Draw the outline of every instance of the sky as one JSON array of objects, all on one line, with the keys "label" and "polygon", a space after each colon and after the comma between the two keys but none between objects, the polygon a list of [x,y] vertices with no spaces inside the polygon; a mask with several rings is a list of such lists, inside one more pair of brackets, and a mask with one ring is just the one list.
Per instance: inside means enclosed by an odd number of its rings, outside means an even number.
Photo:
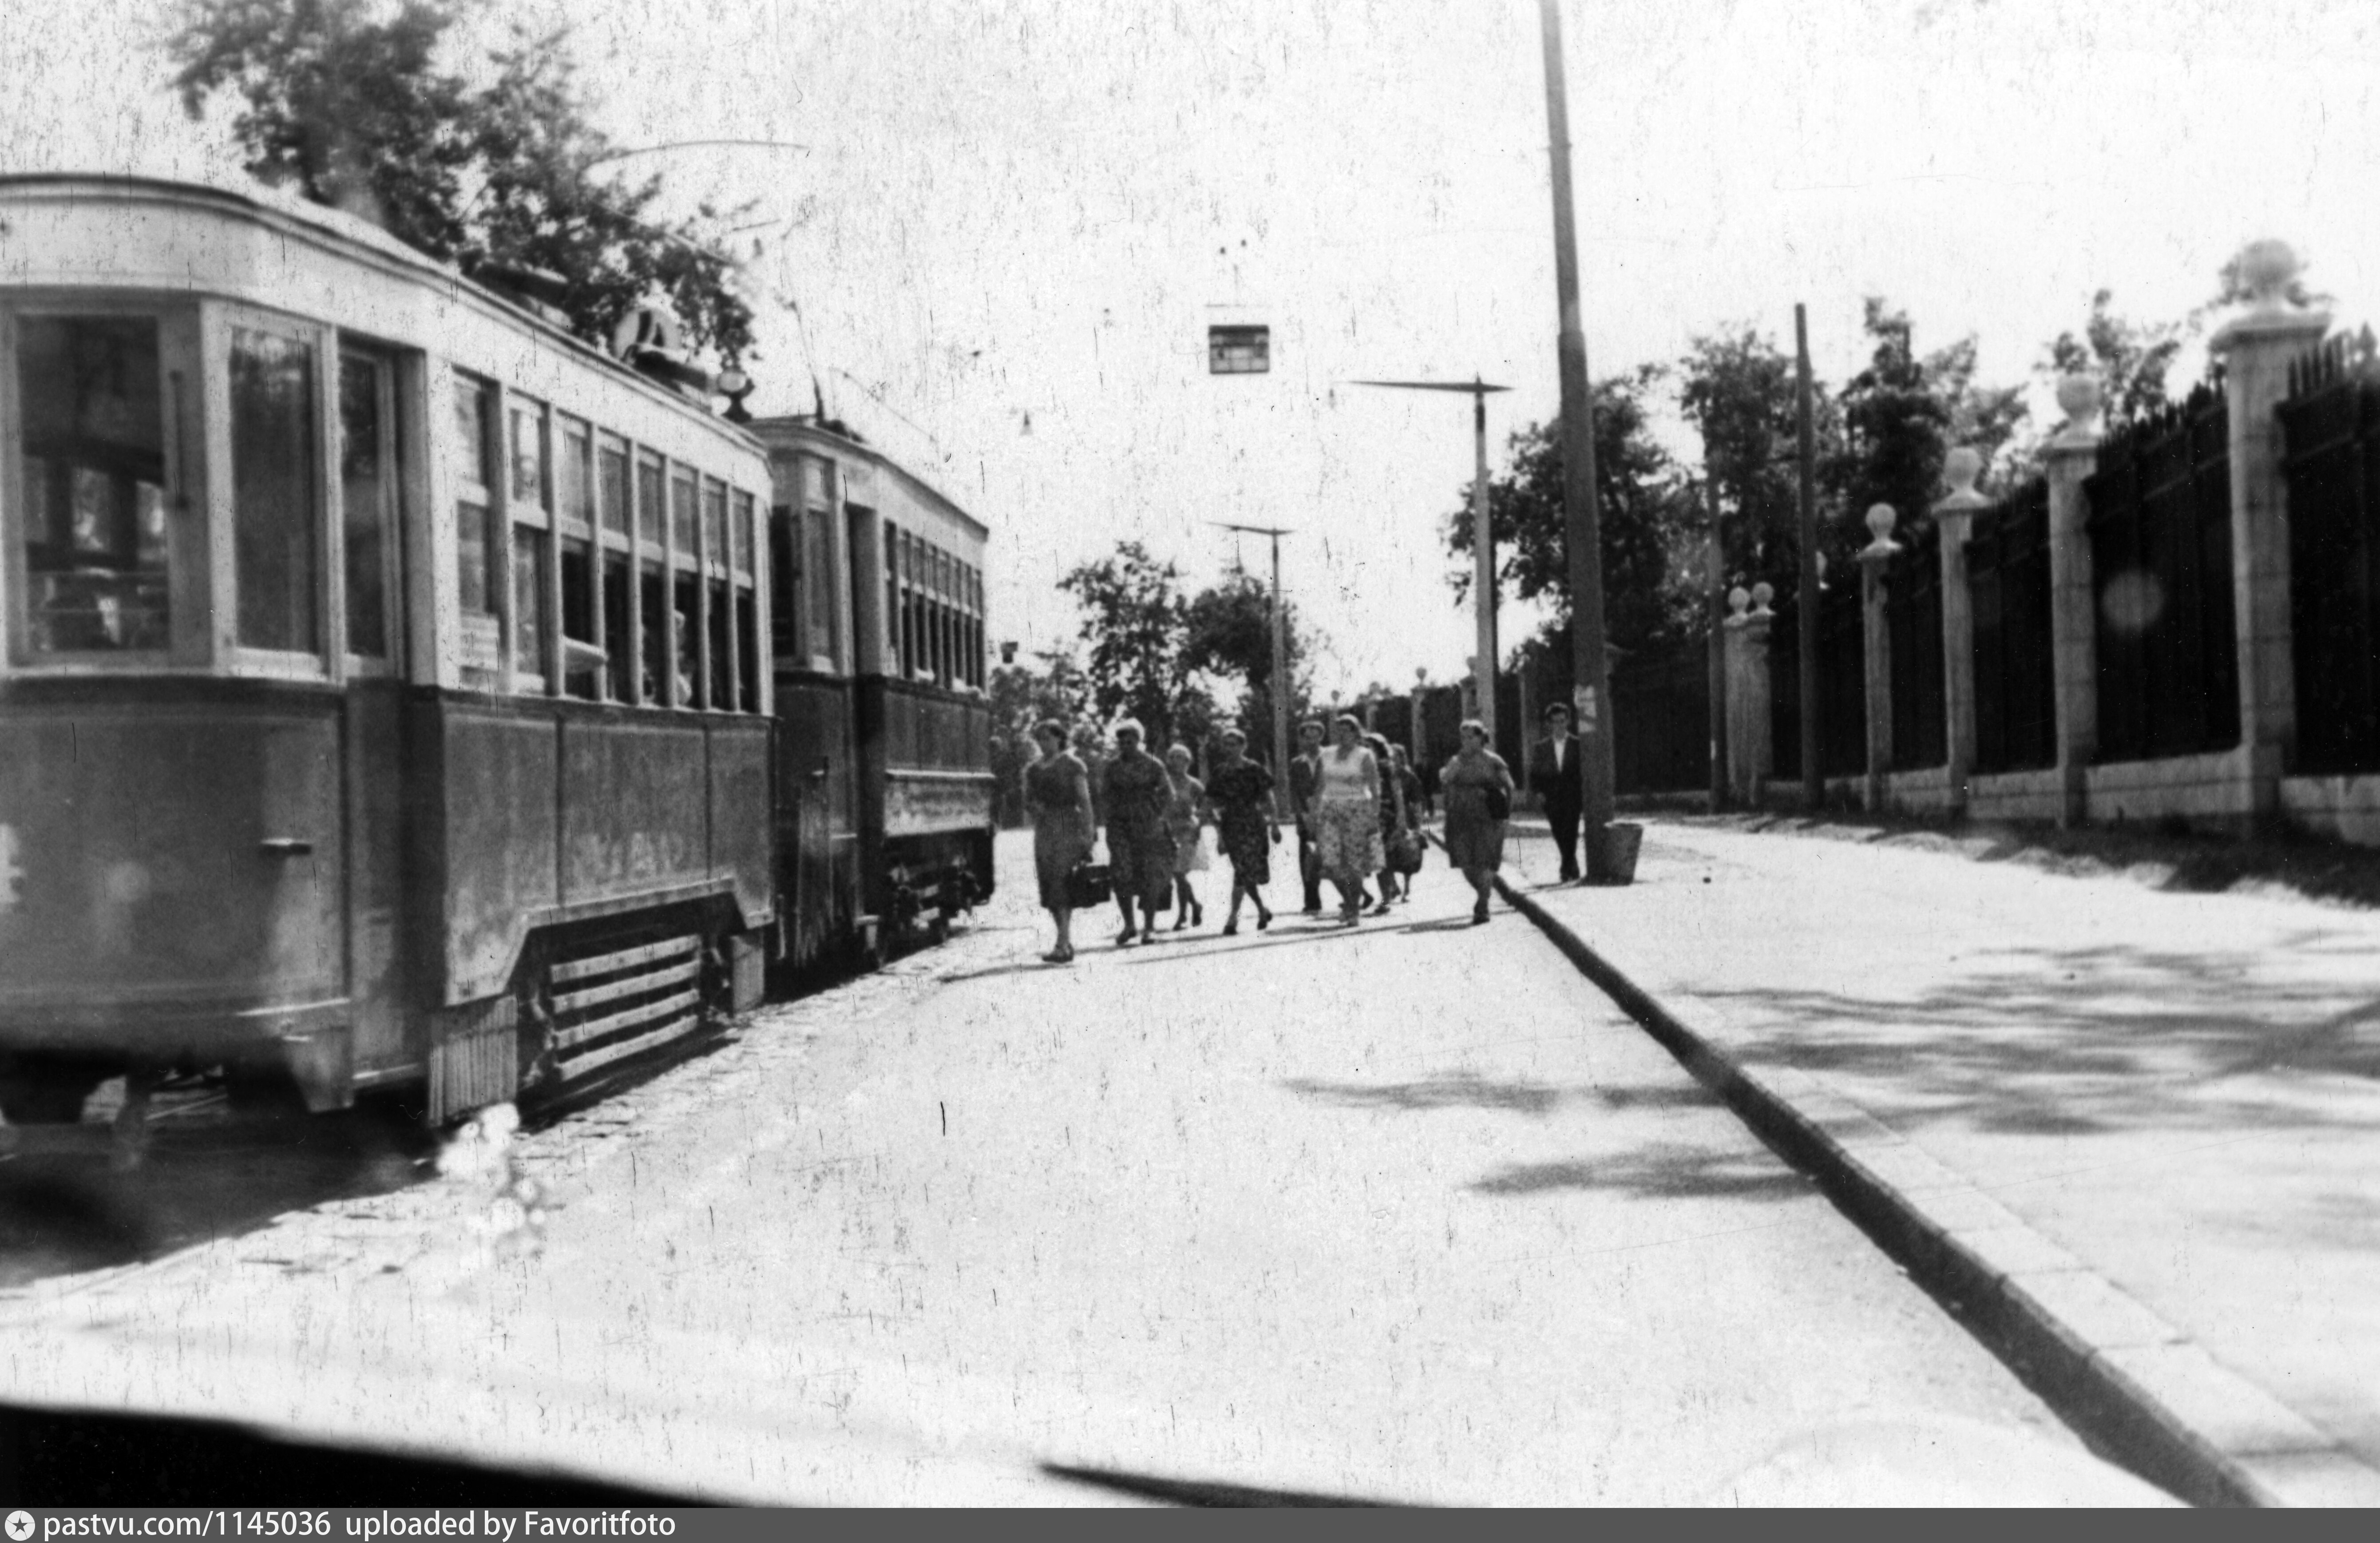
[{"label": "sky", "polygon": [[[1315,684],[1330,695],[1463,673],[1473,622],[1448,588],[1443,523],[1461,505],[1474,464],[1468,398],[1353,388],[1357,378],[1485,379],[1514,389],[1490,400],[1491,464],[1512,429],[1557,416],[1556,299],[1542,46],[1536,0],[487,0],[504,15],[566,23],[601,123],[623,146],[682,145],[622,164],[661,174],[674,208],[710,198],[753,204],[735,239],[761,311],[755,412],[829,408],[992,526],[992,634],[1033,650],[1067,645],[1080,621],[1055,584],[1069,568],[1137,540],[1198,586],[1269,553],[1212,522],[1283,526],[1284,586],[1319,635]],[[2380,6],[2250,2],[1563,0],[1585,330],[1597,376],[1678,357],[1695,335],[1752,324],[1791,347],[1794,303],[1806,303],[1815,372],[1836,382],[1859,368],[1862,298],[1879,294],[1911,312],[1921,351],[1975,334],[1984,384],[2026,382],[2057,333],[2080,327],[2099,287],[2129,316],[2176,321],[2212,297],[2222,261],[2258,236],[2290,241],[2343,323],[2361,324],[2380,274]],[[169,11],[154,0],[10,0],[12,83],[0,103],[0,169],[107,169],[236,178],[220,125],[187,121],[149,44]],[[1207,375],[1205,327],[1217,319],[1270,325],[1271,374]],[[1535,619],[1506,603],[1506,646]],[[771,147],[682,146],[701,139],[770,140]]]}]

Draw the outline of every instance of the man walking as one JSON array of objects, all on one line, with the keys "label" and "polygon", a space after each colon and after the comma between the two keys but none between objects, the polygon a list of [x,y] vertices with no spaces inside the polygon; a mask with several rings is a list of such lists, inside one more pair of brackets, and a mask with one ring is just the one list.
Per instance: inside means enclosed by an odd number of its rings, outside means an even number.
[{"label": "man walking", "polygon": [[1320,886],[1321,871],[1314,808],[1319,786],[1321,748],[1325,731],[1319,720],[1309,720],[1300,724],[1300,753],[1293,758],[1289,769],[1291,801],[1298,836],[1298,861],[1303,891],[1303,914],[1318,916],[1322,909]]},{"label": "man walking", "polygon": [[1529,760],[1530,784],[1539,792],[1560,857],[1560,882],[1579,880],[1578,844],[1584,794],[1582,761],[1577,744],[1571,735],[1571,711],[1565,703],[1550,702],[1542,712],[1548,734],[1532,747]]}]

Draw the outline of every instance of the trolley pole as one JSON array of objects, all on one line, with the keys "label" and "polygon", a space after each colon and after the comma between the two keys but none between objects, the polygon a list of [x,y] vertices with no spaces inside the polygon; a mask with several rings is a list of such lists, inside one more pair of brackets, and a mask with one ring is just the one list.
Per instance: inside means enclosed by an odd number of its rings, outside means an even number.
[{"label": "trolley pole", "polygon": [[1282,819],[1293,817],[1289,790],[1289,745],[1290,686],[1287,664],[1285,619],[1279,541],[1281,535],[1294,533],[1290,529],[1211,522],[1230,530],[1266,535],[1270,539],[1272,584],[1269,611],[1272,650],[1271,686],[1276,809]]},{"label": "trolley pole", "polygon": [[1824,778],[1819,758],[1817,528],[1814,481],[1815,447],[1813,394],[1804,305],[1795,304],[1799,459],[1799,532],[1798,620],[1800,712],[1800,748],[1804,808],[1815,814],[1824,804]]},{"label": "trolley pole", "polygon": [[1573,716],[1580,736],[1586,877],[1589,882],[1609,882],[1613,875],[1609,831],[1615,807],[1615,770],[1609,722],[1603,716],[1603,694],[1608,683],[1591,392],[1579,296],[1570,149],[1559,0],[1540,0],[1550,153],[1560,322],[1558,343],[1563,429],[1566,541],[1573,626]]}]

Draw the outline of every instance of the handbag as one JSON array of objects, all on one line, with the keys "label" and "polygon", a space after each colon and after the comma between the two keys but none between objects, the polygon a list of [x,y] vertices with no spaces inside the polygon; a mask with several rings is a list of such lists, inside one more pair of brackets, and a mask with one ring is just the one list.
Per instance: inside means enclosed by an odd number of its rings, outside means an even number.
[{"label": "handbag", "polygon": [[1106,903],[1113,894],[1111,865],[1085,860],[1076,864],[1066,875],[1065,887],[1068,899],[1075,908],[1086,908]]},{"label": "handbag", "polygon": [[1424,842],[1417,832],[1408,829],[1400,831],[1391,837],[1387,854],[1388,865],[1392,871],[1401,874],[1419,873],[1424,865]]},{"label": "handbag", "polygon": [[1512,812],[1511,794],[1502,787],[1491,784],[1483,788],[1486,811],[1489,820],[1500,822],[1509,820]]}]

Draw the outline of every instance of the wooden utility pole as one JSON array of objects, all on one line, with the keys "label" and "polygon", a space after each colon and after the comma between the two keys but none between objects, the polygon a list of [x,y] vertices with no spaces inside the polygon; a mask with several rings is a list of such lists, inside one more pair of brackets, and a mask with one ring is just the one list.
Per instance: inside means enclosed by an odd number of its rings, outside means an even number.
[{"label": "wooden utility pole", "polygon": [[1230,530],[1266,535],[1270,539],[1272,577],[1270,623],[1272,648],[1271,683],[1275,792],[1277,809],[1283,820],[1293,814],[1290,800],[1288,777],[1290,692],[1285,636],[1285,614],[1281,574],[1280,538],[1292,530],[1219,522],[1209,522]]},{"label": "wooden utility pole", "polygon": [[1608,682],[1591,391],[1579,296],[1565,76],[1558,0],[1540,0],[1551,166],[1560,325],[1558,346],[1563,430],[1565,527],[1573,628],[1573,720],[1580,738],[1583,781],[1582,821],[1587,881],[1608,883],[1613,876],[1609,829],[1615,808],[1615,772],[1610,720],[1604,701]]},{"label": "wooden utility pole", "polygon": [[1823,807],[1824,777],[1819,757],[1817,527],[1815,498],[1815,439],[1812,379],[1807,341],[1805,306],[1795,304],[1797,363],[1799,462],[1799,541],[1798,622],[1800,713],[1800,747],[1804,808],[1814,812]]},{"label": "wooden utility pole", "polygon": [[1709,797],[1713,813],[1724,808],[1727,798],[1726,669],[1725,665],[1726,567],[1719,499],[1706,443],[1704,484],[1709,516],[1706,582],[1709,592],[1708,686]]}]

